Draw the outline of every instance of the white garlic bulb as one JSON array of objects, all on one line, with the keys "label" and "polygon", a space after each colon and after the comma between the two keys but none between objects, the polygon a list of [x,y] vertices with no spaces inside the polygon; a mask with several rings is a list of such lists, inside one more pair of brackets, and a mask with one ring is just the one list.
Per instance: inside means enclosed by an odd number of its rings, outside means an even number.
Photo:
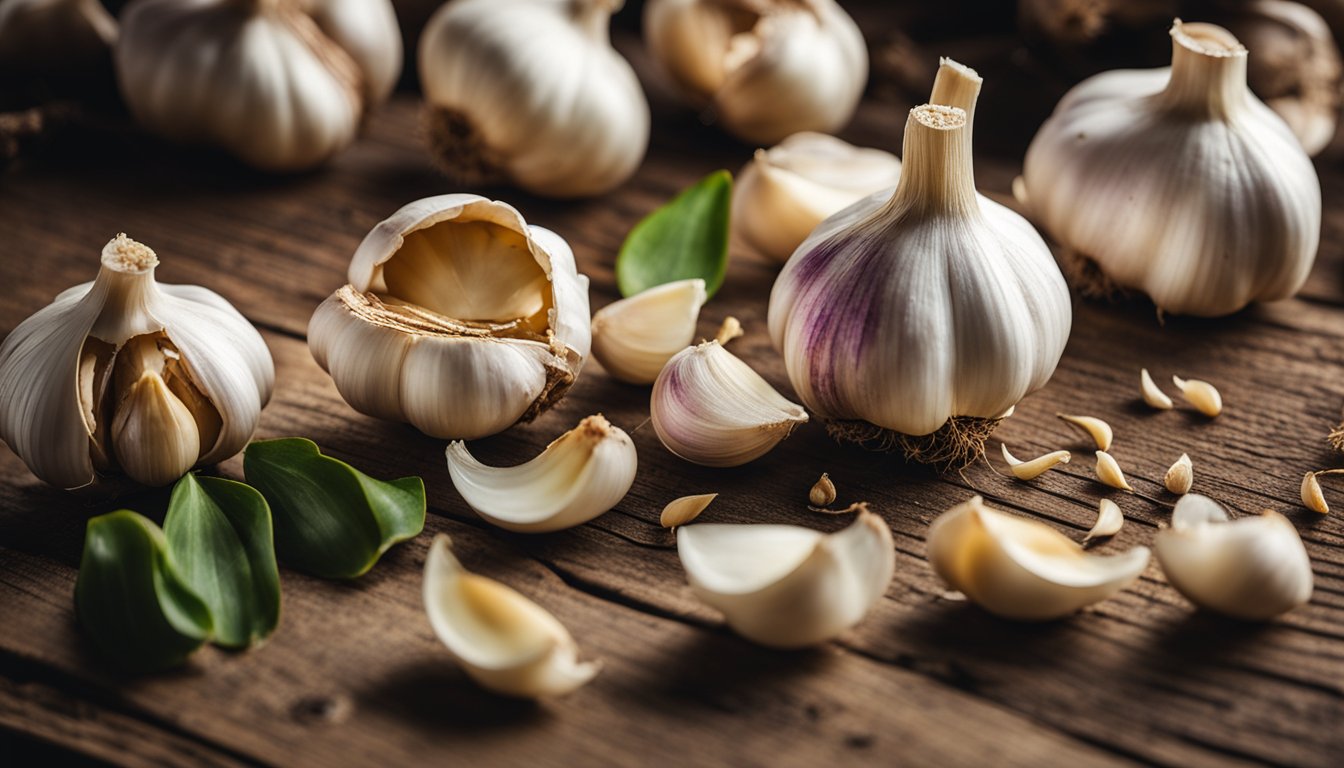
[{"label": "white garlic bulb", "polygon": [[759,149],[740,174],[734,186],[731,223],[735,233],[752,248],[776,261],[785,262],[818,224],[831,215],[877,191],[894,187],[899,179],[901,164],[898,158],[882,150],[858,147],[829,135],[805,132],[791,135],[770,149]]},{"label": "white garlic bulb", "polygon": [[563,239],[549,230],[527,224],[519,212],[507,204],[468,194],[450,194],[413,201],[373,228],[357,249],[348,271],[348,282],[316,309],[308,329],[309,347],[318,364],[330,373],[342,397],[356,410],[380,418],[408,422],[431,437],[472,439],[494,434],[520,421],[528,421],[558,401],[577,377],[590,347],[588,280],[577,273],[572,252]]},{"label": "white garlic bulb", "polygon": [[635,173],[647,149],[650,126],[649,106],[632,68],[610,45],[609,18],[624,0],[451,0],[437,11],[422,32],[418,53],[420,77],[427,106],[429,143],[442,169],[465,185],[507,181],[536,194],[564,198],[598,195],[615,187]]},{"label": "white garlic bulb", "polygon": [[677,529],[677,550],[691,587],[700,600],[722,612],[732,630],[752,641],[772,648],[801,648],[830,640],[858,623],[885,593],[895,570],[895,549],[890,529],[879,516],[863,510],[849,527],[830,535],[798,526],[757,524],[686,524]]},{"label": "white garlic bulb", "polygon": [[219,146],[257,168],[275,171],[303,170],[320,164],[353,141],[366,111],[386,98],[399,74],[402,54],[400,33],[389,0],[140,0],[126,9],[115,54],[120,90],[137,121],[151,131],[176,141]]},{"label": "white garlic bulb", "polygon": [[858,104],[868,77],[867,46],[857,25],[834,0],[648,0],[643,13],[644,37],[654,57],[693,102],[711,107],[717,120],[732,134],[755,143],[772,144],[800,131],[834,132],[848,122]]},{"label": "white garlic bulb", "polygon": [[1034,139],[1026,155],[1022,189],[1033,217],[1073,258],[1092,261],[1115,285],[1144,291],[1165,312],[1203,316],[1227,315],[1253,302],[1290,298],[1304,282],[1316,255],[1321,223],[1321,190],[1313,165],[1284,121],[1250,92],[1246,84],[1247,51],[1226,30],[1207,24],[1177,23],[1172,27],[1173,56],[1171,69],[1109,71],[1085,81],[1066,94]]},{"label": "white garlic bulb", "polygon": [[85,76],[107,67],[111,48],[117,37],[117,23],[98,0],[0,0],[0,82],[20,74],[47,78],[54,75]]},{"label": "white garlic bulb", "polygon": [[669,359],[693,342],[700,309],[707,299],[704,280],[694,278],[659,285],[608,305],[592,316],[592,355],[615,378],[633,384],[652,384]]},{"label": "white garlic bulb", "polygon": [[42,481],[65,489],[93,484],[98,475],[122,472],[137,482],[149,485],[171,484],[194,466],[222,461],[241,451],[255,430],[274,383],[274,365],[263,339],[244,317],[219,295],[196,285],[160,285],[153,279],[158,260],[153,250],[121,234],[104,247],[96,280],[69,289],[13,330],[0,346],[0,436]]}]

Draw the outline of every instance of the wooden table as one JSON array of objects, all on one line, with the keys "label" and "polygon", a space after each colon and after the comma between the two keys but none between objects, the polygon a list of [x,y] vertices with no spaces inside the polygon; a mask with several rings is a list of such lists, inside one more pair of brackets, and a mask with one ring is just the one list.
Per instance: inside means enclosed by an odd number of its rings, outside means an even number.
[{"label": "wooden table", "polygon": [[[478,520],[452,489],[439,440],[352,412],[308,353],[303,337],[311,310],[341,282],[351,251],[371,226],[410,199],[454,190],[430,168],[417,132],[417,99],[406,93],[372,118],[366,136],[325,170],[289,179],[251,174],[221,158],[131,138],[59,153],[0,177],[0,326],[6,332],[69,285],[92,279],[102,244],[122,230],[159,251],[162,281],[204,284],[222,293],[261,329],[277,361],[277,387],[258,436],[303,435],[378,477],[423,475],[431,504],[425,534],[390,551],[370,574],[350,584],[319,580],[283,568],[283,623],[265,647],[239,654],[206,647],[178,670],[136,679],[121,676],[92,656],[74,621],[72,595],[86,518],[122,506],[161,517],[167,493],[153,490],[98,504],[42,486],[7,449],[0,455],[0,756],[92,757],[139,765],[643,764],[830,765],[842,760],[881,764],[1336,764],[1344,740],[1344,524],[1300,508],[1298,487],[1303,471],[1344,464],[1322,440],[1344,402],[1344,179],[1337,152],[1319,162],[1328,205],[1323,244],[1313,275],[1299,298],[1213,321],[1158,319],[1148,303],[1076,303],[1072,341],[1051,384],[1025,400],[996,434],[1022,455],[1085,444],[1053,415],[1059,410],[1103,416],[1117,429],[1115,453],[1140,493],[1166,500],[1161,475],[1183,451],[1194,459],[1195,488],[1243,512],[1280,509],[1298,526],[1313,561],[1317,588],[1312,603],[1266,625],[1244,625],[1196,612],[1167,584],[1155,562],[1133,588],[1068,620],[1032,626],[995,620],[947,590],[924,560],[924,534],[933,516],[976,493],[1081,538],[1103,496],[1120,502],[1128,523],[1103,552],[1150,544],[1169,508],[1099,486],[1087,455],[1029,485],[1008,480],[983,463],[944,478],[833,441],[811,423],[762,460],[732,471],[697,468],[672,457],[646,425],[648,389],[617,384],[591,362],[568,398],[537,421],[472,446],[487,462],[522,462],[584,416],[599,411],[633,434],[642,462],[635,487],[618,508],[585,526],[551,535],[509,535]],[[806,511],[806,492],[822,470],[832,474],[843,501],[868,500],[896,532],[897,572],[885,598],[857,628],[822,648],[793,654],[763,650],[735,637],[691,594],[658,511],[685,492],[719,492],[703,521],[788,523],[833,529],[844,522]],[[419,588],[428,542],[437,532],[451,533],[466,564],[532,596],[569,626],[584,651],[607,665],[596,681],[564,700],[525,705],[484,694],[455,668],[424,617]],[[625,233],[638,218],[707,171],[741,166],[751,151],[699,122],[655,84],[653,149],[635,180],[600,200],[559,204],[500,189],[529,219],[568,237],[591,284],[594,309],[616,298],[611,264]],[[1040,80],[1013,45],[979,42],[945,46],[988,76],[977,120],[980,186],[1005,193],[1026,142],[1065,84]],[[745,253],[735,253],[726,285],[701,315],[703,335],[734,314],[748,331],[732,348],[787,394],[782,364],[766,337],[765,308],[775,269]],[[1154,414],[1138,403],[1139,367],[1208,379],[1222,388],[1227,412],[1213,421],[1184,410]],[[846,137],[865,144],[897,148],[909,99],[878,81]],[[1328,477],[1327,492],[1344,508],[1344,485]],[[237,458],[219,469],[238,478]]]}]

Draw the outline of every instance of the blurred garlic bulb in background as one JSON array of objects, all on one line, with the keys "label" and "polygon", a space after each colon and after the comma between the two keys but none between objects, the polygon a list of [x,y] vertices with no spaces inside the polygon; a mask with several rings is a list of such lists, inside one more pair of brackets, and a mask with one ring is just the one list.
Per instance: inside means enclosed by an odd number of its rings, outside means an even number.
[{"label": "blurred garlic bulb in background", "polygon": [[29,78],[82,77],[105,71],[110,61],[111,47],[117,38],[118,24],[98,0],[0,0],[0,83],[20,76]]},{"label": "blurred garlic bulb in background", "polygon": [[624,0],[451,0],[431,18],[421,36],[418,54],[420,77],[426,102],[430,146],[440,166],[453,180],[470,185],[507,181],[535,194],[563,198],[597,195],[618,186],[636,171],[646,152],[650,127],[649,106],[632,68],[610,45],[609,18]]},{"label": "blurred garlic bulb in background", "polygon": [[649,0],[643,13],[644,39],[661,66],[696,104],[712,107],[715,118],[732,134],[754,143],[773,144],[799,131],[835,132],[849,121],[866,86],[868,67],[866,44],[857,25],[834,0]]}]

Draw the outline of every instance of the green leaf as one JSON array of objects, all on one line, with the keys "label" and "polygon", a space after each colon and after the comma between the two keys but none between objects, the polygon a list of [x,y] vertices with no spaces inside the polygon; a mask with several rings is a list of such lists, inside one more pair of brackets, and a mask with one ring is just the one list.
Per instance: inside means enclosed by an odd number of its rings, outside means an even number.
[{"label": "green leaf", "polygon": [[179,663],[211,637],[212,621],[209,609],[176,572],[168,558],[164,533],[154,522],[134,512],[123,509],[91,519],[87,524],[85,544],[75,590],[76,617],[101,652],[121,665],[134,670],[158,669]]},{"label": "green leaf", "polygon": [[215,643],[226,647],[245,648],[268,637],[278,625],[280,612],[280,586],[273,539],[271,515],[265,499],[258,491],[244,484],[230,480],[186,474],[174,487],[164,525],[169,557],[174,569],[208,606],[214,622]]},{"label": "green leaf", "polygon": [[732,177],[728,171],[720,170],[709,175],[642,220],[632,229],[622,246],[616,262],[616,277],[622,295],[627,297],[661,284],[685,279],[700,278],[705,281],[707,294],[712,297],[723,283],[727,266]]},{"label": "green leaf", "polygon": [[299,437],[251,442],[244,454],[245,480],[263,494],[270,503],[274,516],[276,549],[284,562],[308,573],[327,578],[354,578],[368,571],[390,546],[420,534],[425,521],[426,503],[423,481],[416,476],[386,482],[370,478],[344,462],[321,454],[316,443]]}]

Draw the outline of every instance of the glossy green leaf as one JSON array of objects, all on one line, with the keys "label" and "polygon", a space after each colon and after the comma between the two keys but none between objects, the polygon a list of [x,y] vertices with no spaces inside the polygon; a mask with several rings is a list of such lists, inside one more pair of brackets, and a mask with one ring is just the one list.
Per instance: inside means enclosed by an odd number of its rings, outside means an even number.
[{"label": "glossy green leaf", "polygon": [[622,294],[627,297],[661,284],[691,278],[704,279],[708,296],[713,296],[723,282],[727,267],[732,178],[728,171],[719,170],[707,176],[643,219],[632,229],[622,246],[616,262],[616,278]]},{"label": "glossy green leaf", "polygon": [[426,501],[423,482],[418,476],[379,482],[341,461],[321,454],[315,442],[297,437],[251,442],[244,454],[244,469],[247,482],[261,492],[270,503],[274,520],[276,549],[282,561],[308,573],[327,578],[354,578],[368,571],[391,545],[418,535],[425,524]]},{"label": "glossy green leaf", "polygon": [[267,638],[278,625],[280,610],[280,587],[272,531],[271,512],[262,494],[247,485],[226,479],[185,475],[174,487],[164,525],[169,557],[175,571],[208,606],[214,623],[214,642],[227,647],[246,647]]},{"label": "glossy green leaf", "polygon": [[133,511],[120,510],[91,519],[87,525],[85,543],[75,590],[76,617],[99,651],[121,665],[134,670],[156,669],[179,663],[210,638],[213,626],[209,609],[176,572],[168,558],[164,533],[155,523]]}]

